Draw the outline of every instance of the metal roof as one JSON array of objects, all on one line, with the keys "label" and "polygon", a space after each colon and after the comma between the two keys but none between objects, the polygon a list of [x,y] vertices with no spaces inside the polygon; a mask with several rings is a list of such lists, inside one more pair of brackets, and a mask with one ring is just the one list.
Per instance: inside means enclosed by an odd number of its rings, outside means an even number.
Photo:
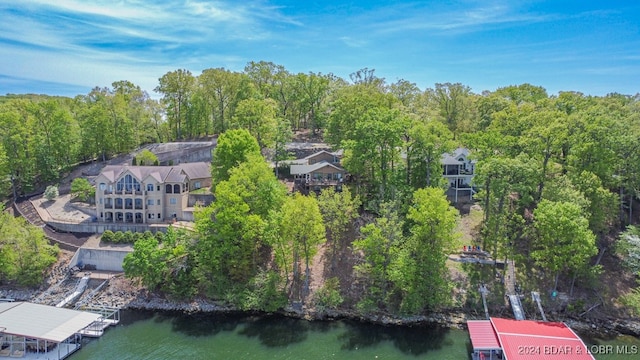
[{"label": "metal roof", "polygon": [[491,322],[500,342],[506,360],[534,359],[539,360],[595,360],[582,341],[566,324],[558,322],[545,322],[526,320],[517,320],[497,318],[491,318]]},{"label": "metal roof", "polygon": [[474,350],[496,350],[501,349],[498,339],[490,320],[468,320],[467,324],[472,344]]},{"label": "metal roof", "polygon": [[25,302],[9,302],[5,303],[0,303],[0,331],[5,334],[15,335],[30,338],[46,340],[59,343],[70,337],[99,319],[101,315],[92,313],[61,308]]}]

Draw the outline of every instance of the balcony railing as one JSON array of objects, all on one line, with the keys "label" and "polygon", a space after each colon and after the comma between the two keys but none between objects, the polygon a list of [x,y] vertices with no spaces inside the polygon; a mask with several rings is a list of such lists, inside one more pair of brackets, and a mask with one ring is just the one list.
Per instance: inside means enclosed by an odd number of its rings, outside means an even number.
[{"label": "balcony railing", "polygon": [[137,191],[131,190],[111,190],[105,189],[104,194],[126,195],[144,195],[142,194],[147,192],[146,191],[136,190]]},{"label": "balcony railing", "polygon": [[338,185],[343,183],[342,179],[310,179],[306,181],[306,184],[311,185],[333,186]]}]

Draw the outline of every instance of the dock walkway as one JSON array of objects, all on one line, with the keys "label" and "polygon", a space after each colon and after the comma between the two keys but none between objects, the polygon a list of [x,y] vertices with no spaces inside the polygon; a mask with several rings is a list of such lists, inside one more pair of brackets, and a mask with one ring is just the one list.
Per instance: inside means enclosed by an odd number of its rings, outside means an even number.
[{"label": "dock walkway", "polygon": [[507,262],[507,275],[505,281],[506,295],[508,296],[510,305],[511,305],[514,316],[516,320],[525,320],[524,311],[520,299],[519,295],[515,292],[515,283],[516,279],[515,272],[515,263],[512,259]]}]

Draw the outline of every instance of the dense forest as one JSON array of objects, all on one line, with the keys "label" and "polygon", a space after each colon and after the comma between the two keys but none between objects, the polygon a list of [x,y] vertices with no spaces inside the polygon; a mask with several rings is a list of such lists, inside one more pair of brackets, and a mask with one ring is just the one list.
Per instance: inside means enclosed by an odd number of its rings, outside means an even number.
[{"label": "dense forest", "polygon": [[[531,289],[558,290],[573,295],[575,288],[601,290],[602,257],[614,253],[632,273],[640,268],[639,238],[634,209],[640,188],[640,97],[626,95],[588,96],[575,91],[550,95],[541,87],[525,84],[475,94],[464,84],[445,83],[423,90],[405,79],[390,84],[367,68],[353,73],[348,81],[329,74],[290,74],[284,67],[267,62],[249,62],[242,73],[219,68],[205,70],[197,77],[184,68],[163,75],[154,91],[162,97],[158,102],[128,80],[73,98],[13,95],[0,98],[0,171],[3,194],[25,195],[57,180],[80,162],[104,160],[147,143],[184,140],[219,135],[213,166],[215,202],[198,213],[195,232],[170,231],[164,236],[146,236],[135,242],[133,253],[124,263],[128,275],[139,279],[148,287],[182,299],[202,295],[248,309],[274,310],[289,304],[312,304],[319,308],[348,307],[364,313],[384,312],[414,314],[470,303],[457,303],[445,256],[462,246],[456,230],[460,215],[447,199],[440,161],[441,155],[463,145],[476,160],[475,199],[483,211],[476,241],[496,259],[515,260]],[[336,149],[344,149],[342,164],[351,176],[344,192],[325,191],[317,196],[289,195],[265,160],[280,160],[288,158],[284,145],[302,129]],[[314,257],[321,247],[326,251],[323,286],[313,289],[311,269]],[[625,305],[631,314],[640,311],[639,289],[603,305]],[[482,282],[494,280],[494,272],[486,271],[477,275]]]}]

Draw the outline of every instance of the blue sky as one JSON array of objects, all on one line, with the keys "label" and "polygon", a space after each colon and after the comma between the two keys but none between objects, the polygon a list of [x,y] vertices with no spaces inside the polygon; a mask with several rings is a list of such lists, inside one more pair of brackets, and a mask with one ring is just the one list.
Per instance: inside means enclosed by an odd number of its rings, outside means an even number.
[{"label": "blue sky", "polygon": [[153,97],[158,78],[169,71],[184,68],[199,76],[203,69],[220,67],[241,72],[249,61],[270,61],[283,66],[292,73],[305,72],[332,73],[345,79],[356,70],[367,67],[391,83],[401,79],[415,82],[422,90],[443,82],[461,82],[477,93],[505,86],[528,83],[545,87],[551,95],[561,91],[579,91],[593,96],[615,92],[632,95],[640,92],[640,1],[534,1],[500,0],[422,1],[228,0],[213,1],[197,0],[0,0],[0,93],[39,93],[70,96],[87,93],[95,86],[110,86],[113,81],[128,80],[140,86]]}]

